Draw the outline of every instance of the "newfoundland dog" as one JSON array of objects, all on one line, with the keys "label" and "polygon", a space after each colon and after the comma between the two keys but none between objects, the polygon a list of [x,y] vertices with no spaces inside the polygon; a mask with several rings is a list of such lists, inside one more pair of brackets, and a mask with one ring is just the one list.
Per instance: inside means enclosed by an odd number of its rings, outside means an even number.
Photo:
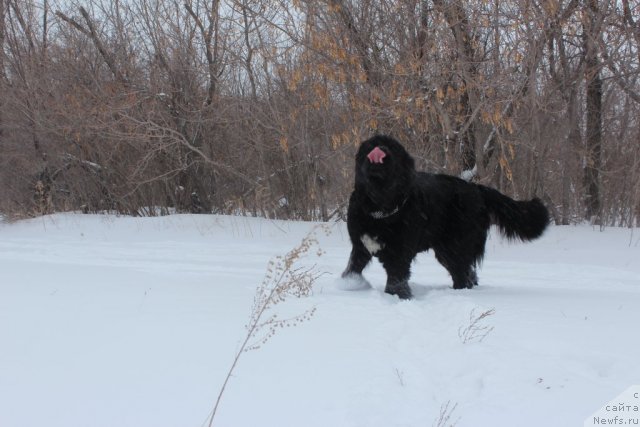
[{"label": "newfoundland dog", "polygon": [[416,172],[413,159],[398,141],[390,137],[377,135],[363,142],[356,153],[355,189],[350,197],[347,223],[352,249],[347,267],[341,277],[364,281],[361,273],[373,256],[378,257],[387,274],[386,292],[407,300],[413,295],[408,284],[411,262],[418,253],[433,249],[437,260],[447,269],[453,280],[454,289],[472,288],[478,284],[475,267],[482,260],[489,227],[495,223],[506,238],[527,241],[540,237],[549,222],[548,211],[539,199],[516,201],[491,188],[467,182],[454,176]]}]

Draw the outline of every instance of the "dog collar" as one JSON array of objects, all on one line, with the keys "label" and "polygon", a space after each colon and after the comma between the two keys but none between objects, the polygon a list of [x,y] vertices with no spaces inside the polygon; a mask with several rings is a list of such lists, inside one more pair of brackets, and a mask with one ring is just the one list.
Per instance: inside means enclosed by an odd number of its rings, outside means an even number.
[{"label": "dog collar", "polygon": [[407,202],[408,198],[406,198],[400,205],[396,206],[393,210],[389,212],[379,211],[370,212],[369,215],[375,219],[384,219],[394,215],[399,212],[399,211],[404,205]]},{"label": "dog collar", "polygon": [[388,213],[386,213],[382,211],[378,211],[370,212],[370,214],[373,218],[378,219],[383,219],[391,216],[395,214],[399,211],[400,207],[398,206],[392,211]]}]

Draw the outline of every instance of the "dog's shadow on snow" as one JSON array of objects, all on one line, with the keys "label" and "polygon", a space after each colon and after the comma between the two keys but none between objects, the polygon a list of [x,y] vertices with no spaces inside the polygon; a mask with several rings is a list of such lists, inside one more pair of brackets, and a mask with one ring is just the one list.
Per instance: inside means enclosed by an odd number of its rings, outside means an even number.
[{"label": "dog's shadow on snow", "polygon": [[[435,294],[442,295],[449,294],[454,295],[458,295],[462,294],[467,295],[471,295],[475,293],[488,291],[489,292],[502,288],[493,286],[490,284],[486,284],[478,285],[471,289],[454,289],[451,284],[424,284],[409,282],[413,293],[413,299],[418,300],[427,299]],[[384,292],[383,288],[381,291]]]},{"label": "dog's shadow on snow", "polygon": [[[463,293],[467,290],[454,290],[452,285],[448,284],[426,284],[410,283],[410,287],[412,291],[412,298],[408,301],[418,301],[427,300],[435,294],[442,295],[463,292]],[[372,291],[380,293],[386,297],[401,301],[397,296],[394,296],[384,293],[384,287],[372,286]]]}]

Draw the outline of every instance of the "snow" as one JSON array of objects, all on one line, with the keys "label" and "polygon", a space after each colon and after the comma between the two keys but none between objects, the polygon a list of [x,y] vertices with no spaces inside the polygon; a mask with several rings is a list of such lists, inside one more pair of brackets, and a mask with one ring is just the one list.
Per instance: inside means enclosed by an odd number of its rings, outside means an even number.
[{"label": "snow", "polygon": [[[299,264],[322,272],[310,297],[286,300],[273,309],[287,317],[316,307],[315,316],[297,326],[279,331],[261,348],[243,353],[223,396],[214,426],[433,426],[444,410],[456,426],[577,426],[607,402],[640,381],[638,326],[640,321],[640,234],[627,229],[598,230],[587,226],[551,227],[541,239],[528,244],[508,243],[492,233],[484,263],[479,271],[480,287],[470,290],[452,290],[449,276],[430,254],[422,254],[413,266],[412,287],[416,299],[404,302],[383,293],[385,275],[377,261],[364,271],[367,283],[344,284],[340,277],[351,250],[344,224],[336,223],[328,235],[318,235],[324,255],[305,258]],[[295,247],[314,224],[207,215],[145,218],[60,214],[0,226],[0,427],[179,427],[204,425],[238,348],[245,337],[256,288],[262,282],[268,260]],[[467,340],[474,317],[489,312],[475,324],[477,336]]]},{"label": "snow", "polygon": [[368,281],[364,276],[356,273],[352,273],[343,277],[337,278],[335,282],[336,288],[347,291],[354,291],[367,290],[372,288],[371,284]]}]

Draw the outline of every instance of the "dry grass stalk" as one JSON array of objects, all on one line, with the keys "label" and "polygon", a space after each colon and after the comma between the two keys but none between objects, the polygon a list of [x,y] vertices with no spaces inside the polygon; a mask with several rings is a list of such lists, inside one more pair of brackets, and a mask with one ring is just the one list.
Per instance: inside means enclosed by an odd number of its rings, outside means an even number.
[{"label": "dry grass stalk", "polygon": [[256,292],[249,322],[246,326],[247,333],[241,345],[236,354],[217,397],[215,405],[209,419],[208,427],[212,426],[223,394],[242,354],[248,351],[258,349],[274,336],[277,330],[286,327],[294,327],[309,319],[314,315],[317,308],[313,307],[296,316],[280,319],[277,313],[272,312],[275,306],[285,301],[289,298],[302,298],[310,295],[315,281],[320,275],[314,266],[308,267],[300,267],[296,265],[300,259],[306,256],[312,249],[317,248],[316,255],[320,256],[323,252],[318,247],[318,242],[316,232],[318,228],[323,228],[326,234],[328,228],[321,226],[316,226],[304,237],[300,244],[283,256],[277,256],[269,262],[266,274]]},{"label": "dry grass stalk", "polygon": [[478,342],[482,342],[486,336],[495,328],[493,327],[481,325],[482,321],[489,316],[495,314],[495,309],[490,309],[483,312],[478,315],[477,316],[475,307],[470,313],[469,318],[469,324],[465,327],[460,327],[457,333],[464,344],[474,341]]},{"label": "dry grass stalk", "polygon": [[453,415],[453,413],[457,407],[457,402],[451,406],[451,402],[447,401],[445,404],[441,405],[440,410],[439,417],[434,421],[433,426],[436,427],[454,427],[459,420],[459,418],[454,421],[450,422],[450,420]]}]

